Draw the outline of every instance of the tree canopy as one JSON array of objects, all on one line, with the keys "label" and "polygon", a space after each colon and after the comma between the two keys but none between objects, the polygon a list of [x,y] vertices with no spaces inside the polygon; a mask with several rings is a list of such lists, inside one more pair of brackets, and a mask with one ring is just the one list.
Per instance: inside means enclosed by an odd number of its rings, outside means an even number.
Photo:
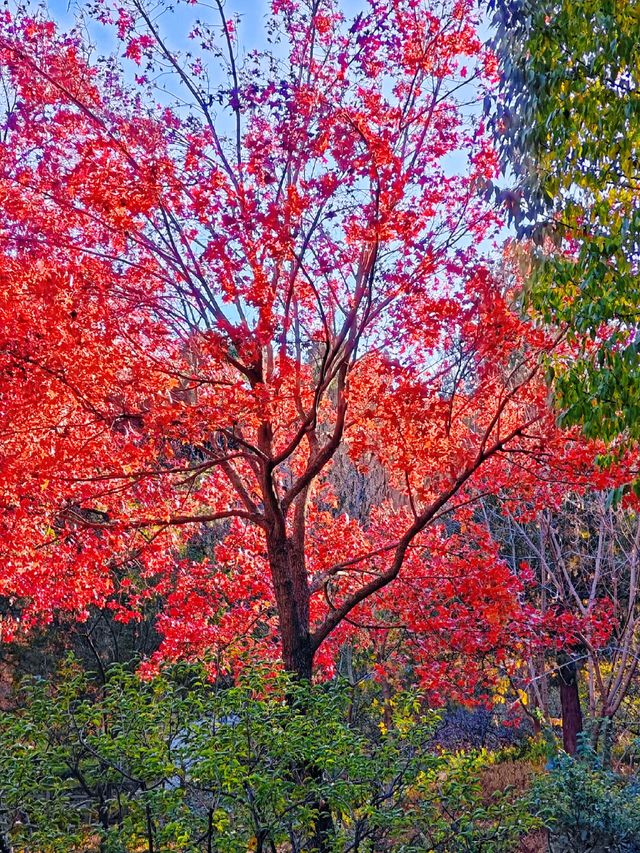
[{"label": "tree canopy", "polygon": [[[242,55],[235,23],[218,3],[212,18],[193,25],[194,52],[177,54],[162,35],[170,6],[153,17],[136,0],[98,13],[101,23],[116,30],[120,54],[140,67],[130,83],[116,57],[96,63],[81,30],[65,33],[39,15],[3,13],[0,41],[9,114],[2,149],[2,248],[3,538],[10,542],[1,591],[11,603],[4,630],[18,617],[20,628],[64,612],[85,619],[91,606],[109,606],[126,621],[152,596],[164,597],[162,655],[172,658],[210,652],[224,667],[259,641],[263,653],[308,676],[315,655],[358,625],[357,609],[402,574],[421,577],[427,527],[513,474],[508,454],[534,458],[553,428],[538,357],[556,341],[518,318],[508,286],[494,275],[482,250],[496,222],[479,189],[495,171],[496,160],[480,119],[464,108],[465,89],[488,86],[495,68],[476,31],[471,2],[447,2],[436,16],[428,3],[375,4],[349,22],[330,2],[274,2],[269,27],[283,38],[276,52]],[[384,473],[385,487],[366,517],[352,518],[342,508],[334,471],[339,460],[363,477],[376,468]],[[214,551],[194,559],[193,537],[210,525]]]}]

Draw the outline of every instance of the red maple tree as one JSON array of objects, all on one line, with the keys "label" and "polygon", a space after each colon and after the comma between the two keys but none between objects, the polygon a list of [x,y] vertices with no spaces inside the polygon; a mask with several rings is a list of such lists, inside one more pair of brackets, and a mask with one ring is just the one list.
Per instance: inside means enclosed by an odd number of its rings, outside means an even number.
[{"label": "red maple tree", "polygon": [[[493,277],[484,252],[496,223],[480,192],[497,165],[477,112],[465,103],[479,99],[495,68],[478,37],[470,0],[440,3],[376,0],[349,22],[331,0],[274,0],[267,26],[272,52],[240,53],[236,23],[216,0],[216,19],[192,22],[192,52],[177,52],[163,36],[165,17],[134,0],[99,10],[101,23],[116,28],[120,53],[137,66],[132,81],[115,55],[95,62],[81,30],[65,33],[37,15],[1,13],[0,54],[8,110],[0,148],[0,404],[4,633],[48,619],[56,612],[84,619],[92,606],[110,606],[123,619],[135,618],[144,599],[159,595],[167,600],[160,622],[164,657],[194,656],[207,649],[223,668],[254,647],[305,679],[316,659],[329,666],[332,649],[365,611],[377,618],[402,571],[428,589],[435,575],[419,571],[434,549],[433,524],[514,476],[513,459],[538,453],[552,424],[537,356],[554,344],[513,312],[509,290]],[[345,469],[355,484],[382,477],[383,484],[367,513],[346,514]],[[415,614],[425,632],[430,619]]]}]

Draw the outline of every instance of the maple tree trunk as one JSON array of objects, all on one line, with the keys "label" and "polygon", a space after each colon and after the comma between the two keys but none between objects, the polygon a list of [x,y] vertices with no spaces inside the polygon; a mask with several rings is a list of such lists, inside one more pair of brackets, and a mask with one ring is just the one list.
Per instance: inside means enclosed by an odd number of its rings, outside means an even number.
[{"label": "maple tree trunk", "polygon": [[[267,546],[278,612],[283,662],[286,670],[301,681],[311,682],[314,651],[311,640],[309,616],[309,590],[303,549],[288,537],[274,537],[268,539]],[[317,812],[314,831],[306,846],[310,853],[329,853],[334,832],[333,820],[329,806],[323,799],[311,805]],[[312,782],[320,781],[322,771],[311,763],[302,763],[297,769],[298,774]],[[300,713],[305,713],[304,708],[299,708]]]},{"label": "maple tree trunk", "polygon": [[578,743],[578,736],[583,730],[583,721],[579,694],[578,675],[576,663],[570,656],[563,653],[558,656],[562,721],[563,749],[570,755],[575,755]]},{"label": "maple tree trunk", "polygon": [[283,662],[286,670],[296,677],[306,681],[311,680],[314,651],[311,642],[309,619],[309,592],[304,555],[291,539],[284,537],[268,538],[267,546],[278,612]]}]

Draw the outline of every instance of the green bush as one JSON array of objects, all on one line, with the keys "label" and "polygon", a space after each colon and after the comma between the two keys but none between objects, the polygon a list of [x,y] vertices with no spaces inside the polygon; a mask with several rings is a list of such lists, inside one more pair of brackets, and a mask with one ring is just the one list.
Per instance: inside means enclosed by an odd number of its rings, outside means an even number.
[{"label": "green bush", "polygon": [[591,757],[575,759],[560,753],[552,770],[536,781],[530,799],[532,812],[538,816],[549,830],[551,850],[555,853],[637,853],[640,849],[640,781],[635,777],[627,778],[602,768]]},{"label": "green bush", "polygon": [[535,822],[520,803],[503,796],[482,799],[478,776],[489,755],[436,755],[429,746],[437,716],[425,710],[419,697],[397,696],[386,726],[371,684],[362,687],[355,702],[354,688],[336,683],[309,688],[278,679],[267,684],[258,672],[247,676],[235,687],[223,689],[210,684],[199,667],[179,667],[147,683],[121,668],[112,669],[105,687],[96,687],[74,661],[67,662],[55,687],[31,678],[21,686],[20,709],[0,719],[0,810],[4,837],[17,850],[43,853],[153,851],[238,853],[310,850],[319,814],[330,814],[332,826],[324,841],[324,850],[380,853],[421,851],[506,853]]}]

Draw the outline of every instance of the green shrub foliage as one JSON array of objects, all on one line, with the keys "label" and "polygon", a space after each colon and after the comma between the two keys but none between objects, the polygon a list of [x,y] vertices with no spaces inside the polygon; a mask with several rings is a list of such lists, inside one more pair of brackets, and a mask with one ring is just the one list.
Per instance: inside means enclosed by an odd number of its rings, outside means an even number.
[{"label": "green shrub foliage", "polygon": [[20,709],[3,715],[0,725],[0,801],[3,843],[17,851],[123,853],[127,851],[168,851],[234,853],[308,850],[320,809],[330,812],[333,829],[324,842],[326,851],[488,851],[507,851],[534,822],[516,798],[482,795],[478,776],[490,758],[485,752],[465,755],[437,754],[430,743],[437,718],[416,696],[398,696],[384,714],[371,681],[357,687],[341,684],[306,686],[250,673],[232,688],[212,685],[200,667],[179,667],[147,683],[122,668],[112,668],[105,687],[96,687],[74,661],[68,660],[55,687],[31,678],[20,689]]},{"label": "green shrub foliage", "polygon": [[633,777],[625,777],[601,768],[597,761],[573,758],[559,753],[552,771],[538,778],[531,795],[531,811],[542,819],[550,834],[550,848],[553,853],[638,853],[640,849],[640,781]]}]

